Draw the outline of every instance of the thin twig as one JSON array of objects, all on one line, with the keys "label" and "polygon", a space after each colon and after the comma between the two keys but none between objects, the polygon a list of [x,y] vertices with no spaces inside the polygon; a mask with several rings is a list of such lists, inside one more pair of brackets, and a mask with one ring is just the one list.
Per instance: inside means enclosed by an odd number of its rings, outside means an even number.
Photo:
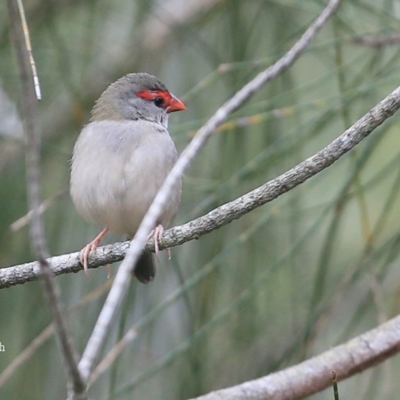
[{"label": "thin twig", "polygon": [[[26,21],[18,19],[18,12],[14,0],[8,0],[7,4],[11,25],[12,38],[20,70],[20,75],[22,90],[22,100],[24,115],[26,166],[26,172],[28,199],[29,207],[32,211],[32,217],[30,227],[30,234],[34,255],[38,260],[46,294],[52,314],[66,369],[68,391],[71,399],[77,398],[81,394],[85,392],[86,385],[81,376],[77,367],[77,355],[72,345],[72,341],[67,329],[67,325],[63,313],[63,307],[57,286],[47,260],[48,254],[43,224],[39,211],[40,203],[40,139],[35,130],[35,122],[37,114],[37,100],[35,96],[34,88],[31,83],[28,58],[31,62],[31,48],[24,48],[24,36],[28,35]],[[19,17],[24,18],[23,9]],[[79,399],[85,399],[87,395],[82,395]],[[23,5],[19,2],[20,8]]]},{"label": "thin twig", "polygon": [[117,344],[112,348],[98,365],[91,375],[90,380],[90,384],[92,384],[112,365],[128,344],[129,345],[137,336],[137,331],[132,327],[125,333],[121,340],[119,340]]},{"label": "thin twig", "polygon": [[[40,214],[42,214],[55,204],[60,198],[64,196],[68,193],[68,189],[64,189],[59,191],[52,196],[41,203],[38,210]],[[32,219],[33,213],[31,209],[28,213],[12,223],[10,226],[11,231],[15,232],[21,229],[25,226],[29,224]]]},{"label": "thin twig", "polygon": [[335,371],[334,370],[331,372],[332,380],[332,384],[334,396],[334,400],[339,400],[338,382],[337,376]]},{"label": "thin twig", "polygon": [[377,49],[379,49],[383,47],[396,45],[397,47],[400,43],[400,35],[396,34],[397,35],[379,36],[373,36],[357,37],[352,40],[352,43],[356,45],[362,45],[371,47]]},{"label": "thin twig", "polygon": [[287,70],[301,55],[308,47],[316,34],[335,12],[341,3],[341,0],[331,0],[318,18],[313,22],[300,39],[285,56],[247,84],[218,110],[214,115],[199,131],[180,157],[153,202],[132,242],[125,259],[118,270],[113,286],[100,313],[92,334],[86,347],[79,365],[80,372],[85,379],[89,378],[110,328],[111,323],[128,287],[130,274],[132,267],[142,251],[149,233],[154,226],[165,205],[174,186],[205,144],[209,137],[215,132],[216,128],[226,120],[228,116],[238,109],[266,84]]},{"label": "thin twig", "polygon": [[[50,323],[43,331],[34,338],[30,344],[26,346],[22,352],[16,356],[4,370],[0,374],[0,389],[4,386],[9,379],[29,360],[48,339],[52,337],[55,332],[54,323]],[[104,284],[88,293],[87,295],[76,304],[66,311],[67,316],[68,315],[82,308],[87,305],[91,304],[109,291],[113,280],[107,280]]]},{"label": "thin twig", "polygon": [[21,21],[25,42],[26,49],[28,53],[29,61],[31,68],[35,92],[37,100],[41,100],[41,92],[39,80],[33,55],[28,27],[26,20],[25,15],[24,9],[22,4],[22,0],[17,0],[18,8],[20,15]]},{"label": "thin twig", "polygon": [[38,335],[35,338],[21,353],[16,356],[6,368],[1,372],[0,377],[0,388],[12,377],[21,366],[25,364],[27,360],[31,358],[36,352],[54,333],[54,325],[50,324]]}]

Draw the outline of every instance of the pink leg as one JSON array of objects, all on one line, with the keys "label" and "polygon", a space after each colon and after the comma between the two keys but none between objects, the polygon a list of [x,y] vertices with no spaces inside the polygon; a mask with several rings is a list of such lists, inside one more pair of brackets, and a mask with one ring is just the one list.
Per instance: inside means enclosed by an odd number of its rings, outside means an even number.
[{"label": "pink leg", "polygon": [[159,244],[163,234],[164,230],[163,226],[160,224],[150,233],[148,238],[154,238],[155,253],[158,257],[159,249]]},{"label": "pink leg", "polygon": [[99,245],[102,239],[106,236],[108,232],[108,228],[106,226],[94,240],[86,245],[82,250],[80,254],[80,261],[84,268],[85,273],[87,276],[89,275],[88,270],[88,258],[91,252],[95,251]]}]

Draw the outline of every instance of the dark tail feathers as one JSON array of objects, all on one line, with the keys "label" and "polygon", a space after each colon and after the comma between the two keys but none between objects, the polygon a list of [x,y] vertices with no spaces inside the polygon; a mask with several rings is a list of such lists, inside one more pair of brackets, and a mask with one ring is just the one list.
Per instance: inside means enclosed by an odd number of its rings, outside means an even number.
[{"label": "dark tail feathers", "polygon": [[142,254],[137,262],[133,271],[134,276],[142,283],[145,284],[149,283],[154,280],[155,274],[156,274],[156,270],[152,253],[143,252]]}]

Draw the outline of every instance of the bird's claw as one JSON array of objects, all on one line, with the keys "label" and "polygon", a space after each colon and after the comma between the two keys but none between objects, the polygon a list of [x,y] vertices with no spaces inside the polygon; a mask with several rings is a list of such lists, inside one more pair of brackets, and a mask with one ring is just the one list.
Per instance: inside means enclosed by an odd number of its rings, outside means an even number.
[{"label": "bird's claw", "polygon": [[79,259],[80,257],[80,262],[83,266],[86,276],[89,276],[88,261],[90,254],[91,253],[97,249],[98,245],[98,244],[95,243],[95,239],[94,241],[85,246],[80,253]]},{"label": "bird's claw", "polygon": [[164,227],[160,224],[149,234],[149,239],[153,238],[154,240],[155,253],[158,258],[159,255],[159,244],[161,240],[164,231]]},{"label": "bird's claw", "polygon": [[80,262],[83,266],[86,276],[89,276],[88,261],[90,254],[91,253],[97,249],[101,241],[106,235],[108,231],[108,228],[104,228],[96,238],[91,242],[86,245],[81,251],[79,256]]}]

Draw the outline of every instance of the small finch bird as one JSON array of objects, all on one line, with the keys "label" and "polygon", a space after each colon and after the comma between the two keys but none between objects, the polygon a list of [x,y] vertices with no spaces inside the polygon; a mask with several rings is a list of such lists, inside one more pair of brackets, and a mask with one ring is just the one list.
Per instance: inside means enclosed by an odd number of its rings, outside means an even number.
[{"label": "small finch bird", "polygon": [[[124,234],[132,240],[143,218],[178,157],[176,148],[167,130],[169,113],[186,109],[185,105],[171,93],[159,79],[146,73],[131,73],[121,78],[109,86],[102,94],[94,106],[90,123],[83,128],[75,145],[72,160],[70,188],[71,197],[77,210],[87,221],[104,227],[103,231],[81,251],[80,260],[87,274],[89,254],[97,248],[108,231]],[[181,180],[175,186],[170,198],[151,235],[155,241],[156,252],[164,228],[171,224],[177,213],[181,195]],[[156,272],[152,253],[143,253],[136,265],[133,272],[140,282],[147,283],[153,280]]]}]

